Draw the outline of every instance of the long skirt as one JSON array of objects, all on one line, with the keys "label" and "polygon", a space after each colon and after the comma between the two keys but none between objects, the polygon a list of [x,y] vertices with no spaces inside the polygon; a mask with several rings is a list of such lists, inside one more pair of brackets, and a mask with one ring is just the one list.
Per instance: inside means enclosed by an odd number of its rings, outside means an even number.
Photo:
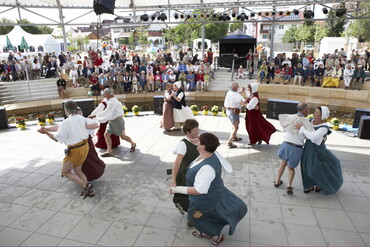
[{"label": "long skirt", "polygon": [[250,142],[250,144],[254,144],[258,142],[259,141],[263,141],[269,144],[269,141],[271,136],[276,130],[274,126],[264,118],[260,110],[247,110],[246,115],[246,128],[249,136]]},{"label": "long skirt", "polygon": [[[105,142],[104,134],[106,130],[107,125],[107,121],[106,123],[100,123],[100,125],[98,130],[96,134],[97,136],[97,142],[95,143],[95,147],[103,149],[107,149],[106,140]],[[112,142],[112,148],[114,148],[120,145],[120,137],[112,134],[111,136]]]},{"label": "long skirt", "polygon": [[103,174],[106,166],[104,162],[100,159],[95,149],[91,136],[89,136],[88,141],[89,147],[89,151],[87,157],[82,166],[82,171],[85,175],[86,176],[88,181],[96,180],[96,179],[100,178]]},{"label": "long skirt", "polygon": [[305,188],[309,188],[315,185],[319,185],[325,195],[336,193],[340,188],[343,183],[343,179],[341,166],[340,162],[336,156],[331,152],[327,149],[324,142],[319,146],[313,143],[309,140],[306,140],[301,160],[301,170],[303,186]]},{"label": "long skirt", "polygon": [[164,102],[163,107],[163,115],[161,123],[161,128],[163,128],[167,130],[172,129],[170,128],[174,127],[174,121],[173,110],[172,103],[166,102]]}]

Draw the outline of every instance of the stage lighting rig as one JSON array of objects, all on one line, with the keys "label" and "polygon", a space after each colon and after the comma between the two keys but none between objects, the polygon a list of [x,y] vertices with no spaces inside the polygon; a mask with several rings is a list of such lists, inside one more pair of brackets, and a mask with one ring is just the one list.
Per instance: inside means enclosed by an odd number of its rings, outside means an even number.
[{"label": "stage lighting rig", "polygon": [[230,21],[231,20],[230,15],[229,17],[227,13],[223,13],[220,17],[219,15],[219,20],[226,21]]},{"label": "stage lighting rig", "polygon": [[167,20],[167,17],[165,13],[163,12],[159,14],[157,18],[157,20],[159,20],[163,21]]},{"label": "stage lighting rig", "polygon": [[294,8],[293,12],[295,15],[299,15],[299,10],[295,9]]},{"label": "stage lighting rig", "polygon": [[305,10],[304,13],[304,18],[308,19],[312,19],[314,16],[314,12],[313,11],[309,9],[310,10]]},{"label": "stage lighting rig", "polygon": [[329,12],[327,8],[323,8],[322,10],[323,14],[328,14],[328,12]]},{"label": "stage lighting rig", "polygon": [[241,14],[237,16],[237,20],[245,21],[248,20],[248,16],[243,12]]},{"label": "stage lighting rig", "polygon": [[149,15],[148,14],[144,14],[140,16],[140,20],[143,21],[148,21],[149,19]]}]

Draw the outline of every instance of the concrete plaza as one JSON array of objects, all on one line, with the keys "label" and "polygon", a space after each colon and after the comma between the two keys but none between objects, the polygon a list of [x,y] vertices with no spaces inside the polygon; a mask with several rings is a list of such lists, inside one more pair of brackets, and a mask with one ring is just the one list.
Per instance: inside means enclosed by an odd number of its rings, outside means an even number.
[{"label": "concrete plaza", "polygon": [[[146,112],[137,117],[125,117],[127,134],[137,143],[137,150],[133,153],[129,153],[129,144],[124,142],[114,151],[115,157],[103,158],[107,165],[104,175],[94,183],[96,196],[84,200],[78,195],[82,188],[60,176],[60,172],[64,146],[51,140],[47,136],[37,133],[38,125],[30,126],[24,132],[14,128],[0,131],[1,160],[0,171],[0,246],[210,246],[210,241],[203,239],[198,239],[192,236],[193,229],[186,226],[187,218],[179,214],[172,202],[172,197],[168,193],[168,180],[164,170],[171,167],[175,158],[171,151],[173,147],[183,136],[183,132],[173,132],[165,133],[159,127],[160,117]],[[227,117],[197,116],[202,131],[212,132],[220,138],[221,144],[218,150],[233,165],[234,171],[231,175],[223,173],[224,181],[226,186],[246,202],[249,210],[245,218],[240,222],[234,235],[228,236],[225,228],[226,239],[221,245],[231,246],[370,246],[370,141],[347,136],[341,132],[335,132],[327,138],[327,146],[342,162],[344,184],[337,194],[328,196],[313,192],[304,195],[298,167],[296,174],[294,194],[289,197],[286,193],[286,183],[277,189],[272,184],[280,161],[276,153],[284,135],[278,121],[269,119],[279,131],[274,134],[269,145],[247,145],[248,137],[243,120],[240,126],[239,136],[243,138],[236,149],[229,149],[226,144],[231,126]],[[287,181],[286,173],[282,180]]]}]

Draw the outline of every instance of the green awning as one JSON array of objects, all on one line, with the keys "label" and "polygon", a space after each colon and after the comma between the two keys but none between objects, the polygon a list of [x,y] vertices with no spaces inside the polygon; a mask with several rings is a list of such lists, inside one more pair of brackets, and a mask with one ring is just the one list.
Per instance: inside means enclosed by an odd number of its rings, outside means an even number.
[{"label": "green awning", "polygon": [[14,48],[7,35],[6,37],[6,41],[8,50],[13,50]]},{"label": "green awning", "polygon": [[24,49],[22,50],[29,49],[30,48],[27,43],[24,37],[25,36],[22,36],[22,40],[20,45],[20,49]]}]

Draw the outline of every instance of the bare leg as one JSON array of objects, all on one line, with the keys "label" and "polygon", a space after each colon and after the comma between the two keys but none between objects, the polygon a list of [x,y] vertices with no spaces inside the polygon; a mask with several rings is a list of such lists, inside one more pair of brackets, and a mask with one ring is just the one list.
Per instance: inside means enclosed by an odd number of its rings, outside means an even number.
[{"label": "bare leg", "polygon": [[234,122],[232,126],[232,130],[230,134],[230,137],[228,141],[230,143],[232,143],[234,138],[235,139],[236,139],[236,135],[239,128],[239,120],[235,122]]},{"label": "bare leg", "polygon": [[76,175],[86,184],[88,183],[87,179],[85,175],[82,171],[82,166],[77,166],[79,167],[73,167],[73,170]]},{"label": "bare leg", "polygon": [[[72,174],[73,165],[71,162],[67,162],[63,164],[62,171],[62,175],[64,176],[70,180],[80,185],[81,185],[84,189],[87,183],[87,180],[85,175],[82,176],[84,177],[82,178],[77,175],[73,173]],[[81,165],[79,169],[81,170]],[[82,171],[80,172],[83,174]]]},{"label": "bare leg", "polygon": [[132,145],[130,146],[134,146],[137,144],[135,143],[134,143],[130,137],[125,134],[125,130],[123,130],[121,136],[120,135],[121,139],[122,139],[130,143]]},{"label": "bare leg", "polygon": [[286,186],[291,187],[292,187],[293,180],[295,175],[295,169],[288,166],[288,185]]},{"label": "bare leg", "polygon": [[284,172],[287,165],[287,162],[285,161],[281,161],[281,164],[278,170],[277,176],[276,179],[275,184],[279,184],[282,176]]},{"label": "bare leg", "polygon": [[107,132],[106,133],[105,131],[104,136],[107,146],[107,150],[106,152],[107,154],[112,153],[112,145],[111,134]]}]

